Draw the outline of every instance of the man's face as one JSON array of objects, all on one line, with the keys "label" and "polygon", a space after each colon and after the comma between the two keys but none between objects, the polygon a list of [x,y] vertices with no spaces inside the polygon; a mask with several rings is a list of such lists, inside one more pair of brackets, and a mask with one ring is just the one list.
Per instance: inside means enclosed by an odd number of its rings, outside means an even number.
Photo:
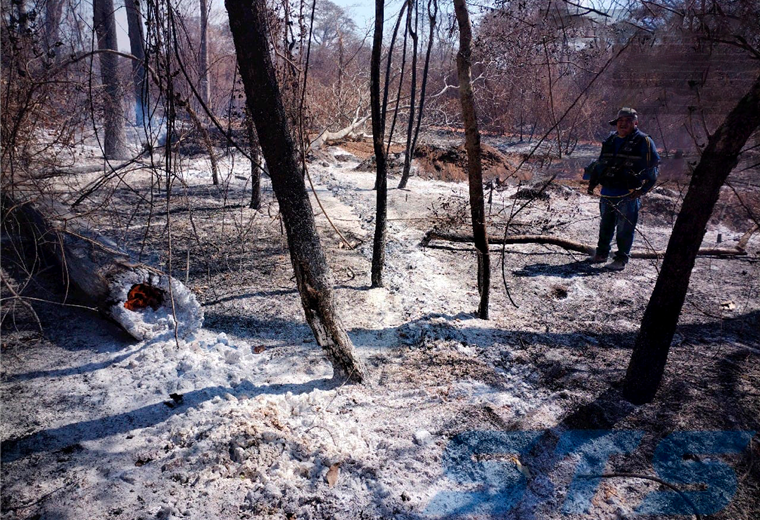
[{"label": "man's face", "polygon": [[617,119],[617,132],[620,137],[626,137],[632,133],[635,129],[637,124],[635,120],[629,117],[621,117]]}]

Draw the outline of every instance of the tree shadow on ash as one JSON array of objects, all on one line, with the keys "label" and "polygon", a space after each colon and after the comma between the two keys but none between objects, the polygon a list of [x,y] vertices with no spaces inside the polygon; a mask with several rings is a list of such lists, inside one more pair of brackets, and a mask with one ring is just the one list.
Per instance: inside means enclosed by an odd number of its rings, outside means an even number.
[{"label": "tree shadow on ash", "polygon": [[257,297],[270,297],[282,296],[290,294],[297,294],[297,290],[293,288],[291,289],[279,289],[267,291],[260,291],[248,293],[234,294],[222,297],[212,300],[208,300],[202,304],[202,307],[209,307],[217,304]]},{"label": "tree shadow on ash", "polygon": [[244,339],[264,339],[275,340],[283,345],[301,343],[306,338],[312,338],[313,334],[306,322],[276,317],[259,318],[247,315],[239,316],[225,313],[205,312],[204,329],[214,332],[232,334]]},{"label": "tree shadow on ash", "polygon": [[521,277],[553,276],[563,278],[586,277],[609,273],[603,266],[592,264],[585,260],[559,265],[540,263],[525,265],[522,269],[512,271],[515,276]]},{"label": "tree shadow on ash", "polygon": [[2,442],[1,462],[5,464],[21,459],[31,454],[69,449],[83,442],[97,440],[161,424],[174,415],[181,414],[219,396],[230,394],[238,398],[246,397],[250,398],[261,395],[306,394],[316,389],[327,390],[338,387],[340,382],[330,379],[321,379],[298,384],[256,386],[246,380],[235,387],[216,386],[193,391],[183,395],[173,394],[164,401],[148,405],[129,411],[98,419],[78,422],[55,428],[50,428],[22,437]]},{"label": "tree shadow on ash", "polygon": [[97,371],[123,361],[133,356],[147,347],[148,343],[137,349],[131,350],[104,361],[77,366],[50,370],[38,370],[24,373],[7,375],[2,379],[6,382],[15,382],[26,381],[45,377],[52,378],[57,378]]},{"label": "tree shadow on ash", "polygon": [[[757,372],[758,351],[753,350],[758,338],[757,325],[759,313],[753,312],[726,323],[728,338],[716,339],[710,335],[715,332],[715,323],[682,326],[678,331],[685,336],[691,336],[688,347],[673,348],[666,375],[653,403],[636,407],[623,398],[619,376],[607,377],[600,394],[573,408],[552,427],[536,431],[530,416],[497,426],[502,431],[537,433],[536,441],[519,457],[520,464],[529,470],[517,498],[501,494],[501,488],[491,482],[482,482],[491,487],[481,500],[468,503],[473,507],[487,511],[501,507],[502,517],[532,520],[557,517],[566,507],[577,512],[587,504],[596,515],[605,515],[604,503],[591,502],[599,489],[602,478],[590,478],[579,485],[577,480],[571,481],[576,472],[596,474],[618,472],[655,476],[650,463],[661,440],[675,432],[750,432],[760,430],[760,406],[750,382]],[[737,494],[725,506],[726,518],[734,518],[735,514],[760,507],[755,491],[760,478],[760,470],[753,462],[751,441],[731,466],[737,475],[744,475]],[[582,470],[567,450],[587,453],[589,464],[595,464],[595,457],[613,445],[621,451],[607,462],[611,469]],[[491,424],[486,422],[485,429],[473,424],[453,432],[452,441],[461,433],[482,437],[483,447],[498,440]],[[740,344],[710,356],[694,352],[694,343],[734,344],[733,338],[739,338],[750,348],[745,348]],[[567,491],[571,485],[586,498],[580,500]],[[628,476],[619,484],[640,483],[642,479]],[[706,464],[694,471],[713,471],[708,458]],[[505,508],[497,503],[510,498],[509,506]],[[698,456],[691,459],[695,465],[703,460]],[[614,441],[604,434],[615,431]],[[646,489],[639,498],[644,499]]]},{"label": "tree shadow on ash", "polygon": [[[418,345],[426,339],[441,340],[457,340],[482,348],[492,347],[495,343],[513,345],[542,345],[575,349],[590,347],[620,349],[632,349],[638,330],[619,332],[614,331],[600,332],[581,330],[562,332],[529,332],[511,329],[480,327],[469,327],[466,322],[478,319],[474,313],[459,313],[455,315],[439,313],[431,313],[398,326],[378,329],[365,329],[357,328],[349,330],[349,334],[357,347],[369,346],[366,338],[383,337],[387,348]],[[758,345],[759,336],[756,330],[760,330],[760,310],[751,312],[728,319],[692,324],[678,325],[677,334],[688,339],[688,343],[695,344],[722,342],[730,342],[731,338],[750,344]]]}]

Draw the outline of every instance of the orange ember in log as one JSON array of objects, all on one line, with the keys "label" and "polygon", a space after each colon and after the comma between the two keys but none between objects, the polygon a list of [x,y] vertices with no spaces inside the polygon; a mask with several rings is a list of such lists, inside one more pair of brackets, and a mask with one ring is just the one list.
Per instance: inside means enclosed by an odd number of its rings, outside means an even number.
[{"label": "orange ember in log", "polygon": [[124,305],[126,309],[133,311],[144,309],[149,306],[155,311],[162,305],[163,299],[163,291],[150,285],[144,284],[135,284],[130,290],[128,294],[128,298]]}]

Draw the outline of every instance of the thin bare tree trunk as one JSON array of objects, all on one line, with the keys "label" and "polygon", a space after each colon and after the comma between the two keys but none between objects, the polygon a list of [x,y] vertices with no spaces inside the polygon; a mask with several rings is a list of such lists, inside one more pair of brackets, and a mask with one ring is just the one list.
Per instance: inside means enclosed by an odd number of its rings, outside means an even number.
[{"label": "thin bare tree trunk", "polygon": [[196,112],[193,110],[191,102],[183,100],[177,105],[182,105],[186,110],[201,136],[201,139],[207,151],[208,156],[212,172],[212,185],[219,185],[219,177],[217,159],[213,149],[213,144],[209,133],[203,122]]},{"label": "thin bare tree trunk", "polygon": [[[413,157],[415,152],[423,115],[430,60],[434,38],[434,34],[437,18],[438,7],[437,0],[429,0],[428,5],[429,29],[429,35],[422,80],[421,84],[419,109],[417,115],[417,121],[412,141],[410,157]],[[404,172],[408,178],[408,173],[405,168]]]},{"label": "thin bare tree trunk", "polygon": [[[383,287],[382,277],[384,264],[387,222],[387,172],[386,153],[384,145],[385,118],[380,96],[380,75],[383,35],[384,13],[384,0],[375,0],[375,20],[372,53],[371,58],[371,105],[373,142],[377,169],[375,186],[377,194],[376,223],[373,245],[373,253],[371,271],[371,287]],[[392,58],[389,54],[388,61]]]},{"label": "thin bare tree trunk", "polygon": [[[385,123],[387,120],[387,113],[388,97],[390,88],[391,68],[393,56],[393,52],[397,36],[398,30],[407,6],[407,2],[404,2],[398,15],[397,21],[394,27],[390,43],[386,65],[386,70],[384,82],[382,106],[381,109],[381,116],[384,123],[383,128],[383,132],[385,129]],[[386,162],[387,164],[387,157],[390,152],[390,137],[386,149],[385,147]],[[373,189],[378,190],[377,177]],[[398,110],[398,102],[397,100],[395,114],[397,114]],[[387,172],[386,174],[386,183],[387,181]],[[394,125],[395,123],[395,115],[394,116]]]},{"label": "thin bare tree trunk", "polygon": [[[392,141],[399,110],[402,89],[405,72],[407,48],[407,39],[409,32],[408,27],[409,23],[410,11],[407,11],[407,24],[405,24],[401,65],[400,74],[396,97],[394,114],[390,128],[387,146],[389,152]],[[398,19],[400,20],[403,15],[403,9],[402,9]]]},{"label": "thin bare tree trunk", "polygon": [[267,37],[266,6],[265,0],[225,0],[239,68],[245,89],[248,108],[255,124],[261,148],[265,158],[286,229],[291,259],[306,318],[318,343],[322,347],[333,366],[335,378],[357,382],[364,381],[366,370],[345,330],[335,305],[331,275],[318,236],[313,212],[306,188],[304,177],[297,161],[296,149],[276,78]]},{"label": "thin bare tree trunk", "polygon": [[[104,88],[103,94],[104,154],[107,159],[122,159],[128,157],[124,124],[124,117],[121,102],[121,91],[118,78],[118,57],[111,53],[100,53],[100,60],[101,77]],[[94,27],[97,34],[98,48],[102,50],[118,50],[113,0],[93,0],[93,11]]]},{"label": "thin bare tree trunk", "polygon": [[474,98],[471,82],[471,50],[472,34],[470,21],[465,0],[454,0],[455,13],[458,22],[460,37],[460,47],[457,57],[457,64],[460,98],[465,129],[465,147],[467,151],[468,161],[469,191],[473,232],[478,253],[478,287],[480,295],[478,314],[481,319],[488,319],[490,282],[490,260],[485,218],[480,139]]},{"label": "thin bare tree trunk", "polygon": [[[409,0],[410,4],[409,8],[408,29],[413,41],[412,50],[410,105],[408,122],[407,127],[407,136],[405,158],[402,176],[398,186],[399,190],[405,188],[409,178],[413,153],[412,142],[415,114],[415,106],[417,87],[417,67],[418,45],[418,36],[417,29],[419,17],[418,6],[418,0]],[[411,15],[414,10],[414,31],[412,27]]]},{"label": "thin bare tree trunk", "polygon": [[[393,56],[393,52],[397,36],[398,30],[407,6],[407,2],[404,2],[398,15],[397,21],[394,27],[390,43],[386,65],[386,74],[384,82],[382,109],[382,117],[383,121],[386,121],[388,96],[390,88],[391,67]],[[388,147],[386,153],[390,152]],[[390,141],[387,146],[390,147]]]},{"label": "thin bare tree trunk", "polygon": [[423,115],[425,98],[431,53],[434,39],[434,34],[437,18],[437,13],[438,9],[437,0],[428,0],[429,34],[420,92],[420,99],[419,108],[417,112],[417,121],[409,152],[409,163],[405,162],[401,180],[398,188],[405,188],[410,175],[411,159],[412,161],[415,152]]},{"label": "thin bare tree trunk", "polygon": [[675,223],[659,275],[653,292],[644,315],[624,381],[624,397],[632,403],[639,404],[650,402],[654,397],[662,379],[670,347],[686,295],[695,260],[705,233],[707,224],[726,178],[737,163],[738,156],[750,136],[760,125],[760,76],[741,100],[711,137],[692,176],[690,185]]},{"label": "thin bare tree trunk", "polygon": [[210,86],[208,66],[208,9],[207,0],[200,0],[200,41],[199,64],[200,77],[199,80],[200,85],[199,92],[204,105],[209,106],[210,90]]},{"label": "thin bare tree trunk", "polygon": [[145,59],[144,36],[142,24],[142,17],[139,3],[135,0],[124,0],[126,9],[131,53],[138,60],[132,60],[132,76],[134,90],[135,102],[135,122],[137,126],[143,126],[149,103],[149,94],[144,63]]},{"label": "thin bare tree trunk", "polygon": [[56,44],[59,40],[60,28],[64,0],[47,0],[45,3],[45,8],[44,41],[46,52],[54,51]]},{"label": "thin bare tree trunk", "polygon": [[254,122],[247,108],[245,114],[245,120],[249,143],[249,149],[251,165],[251,198],[249,208],[258,210],[261,206],[261,191],[260,184],[261,176],[260,153]]}]

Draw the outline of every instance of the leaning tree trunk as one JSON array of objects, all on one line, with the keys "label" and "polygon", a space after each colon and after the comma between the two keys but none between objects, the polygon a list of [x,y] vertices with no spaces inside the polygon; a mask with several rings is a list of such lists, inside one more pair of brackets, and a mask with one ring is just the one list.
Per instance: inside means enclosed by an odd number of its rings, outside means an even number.
[{"label": "leaning tree trunk", "polygon": [[[387,168],[386,153],[384,145],[385,114],[381,105],[380,90],[380,72],[383,36],[384,10],[384,0],[375,0],[375,21],[373,43],[371,59],[371,105],[373,142],[377,168],[375,187],[377,192],[376,223],[373,246],[373,254],[371,272],[371,287],[383,287],[382,275],[384,265],[387,223]],[[391,58],[389,54],[388,58],[389,62]]]},{"label": "leaning tree trunk", "polygon": [[468,158],[469,193],[473,230],[478,257],[478,287],[480,295],[478,314],[481,319],[488,319],[490,280],[490,260],[485,218],[480,139],[473,92],[471,82],[471,50],[472,34],[470,21],[465,0],[453,0],[460,33],[460,49],[457,55],[457,63],[460,97],[465,128],[465,146]]},{"label": "leaning tree trunk", "polygon": [[225,0],[239,67],[247,98],[247,106],[253,119],[285,225],[293,268],[307,321],[319,343],[332,363],[336,379],[360,382],[366,377],[366,369],[356,354],[352,342],[346,333],[335,306],[331,275],[319,239],[303,175],[296,159],[296,148],[290,129],[269,48],[265,0]]},{"label": "leaning tree trunk", "polygon": [[55,205],[16,200],[5,194],[2,198],[2,222],[4,231],[21,236],[36,245],[36,250],[45,251],[60,267],[67,287],[71,284],[77,287],[86,298],[96,305],[101,314],[119,325],[135,339],[144,340],[175,332],[182,338],[200,329],[203,321],[203,311],[192,292],[179,281],[149,266],[133,262],[129,254],[104,237],[97,235]]},{"label": "leaning tree trunk", "polygon": [[130,53],[138,59],[132,61],[132,80],[135,99],[135,122],[137,126],[143,126],[149,103],[148,85],[146,79],[144,37],[142,22],[142,17],[139,3],[135,0],[125,0],[125,5],[127,16],[129,41],[130,39]]},{"label": "leaning tree trunk", "polygon": [[750,136],[760,124],[760,76],[722,124],[711,137],[692,176],[691,182],[672,232],[657,282],[645,312],[625,378],[624,397],[634,404],[643,404],[653,399],[662,379],[670,346],[686,295],[692,270],[711,215],[725,180],[737,162],[739,153]]},{"label": "leaning tree trunk", "polygon": [[[122,159],[128,157],[120,90],[118,76],[118,57],[114,54],[106,52],[100,54],[100,65],[102,81],[104,89],[103,94],[104,152],[106,159]],[[118,51],[113,0],[93,0],[93,17],[99,50]]]}]

